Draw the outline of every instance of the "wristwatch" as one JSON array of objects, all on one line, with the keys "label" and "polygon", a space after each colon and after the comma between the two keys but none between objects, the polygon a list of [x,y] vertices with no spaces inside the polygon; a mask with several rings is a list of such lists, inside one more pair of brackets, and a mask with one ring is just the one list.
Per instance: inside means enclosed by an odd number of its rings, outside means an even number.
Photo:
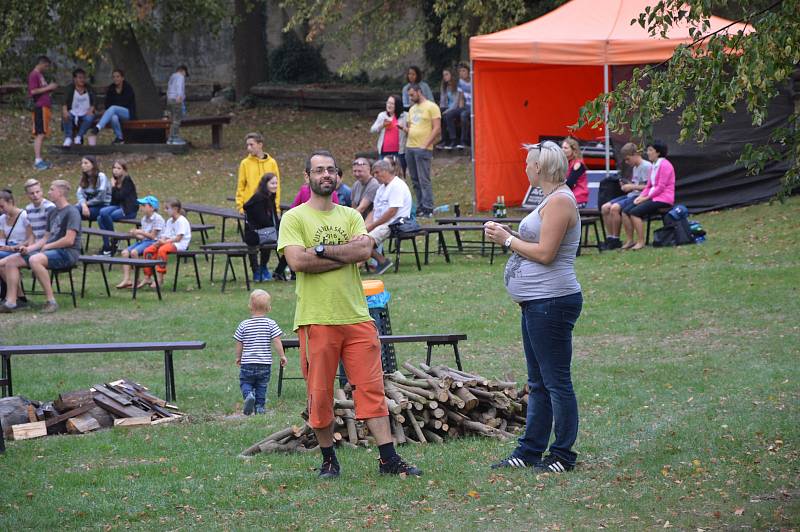
[{"label": "wristwatch", "polygon": [[512,241],[514,238],[514,236],[513,235],[509,235],[509,237],[504,241],[503,246],[504,248],[509,249],[511,246]]},{"label": "wristwatch", "polygon": [[320,244],[314,248],[317,257],[324,257],[325,247],[324,245]]}]

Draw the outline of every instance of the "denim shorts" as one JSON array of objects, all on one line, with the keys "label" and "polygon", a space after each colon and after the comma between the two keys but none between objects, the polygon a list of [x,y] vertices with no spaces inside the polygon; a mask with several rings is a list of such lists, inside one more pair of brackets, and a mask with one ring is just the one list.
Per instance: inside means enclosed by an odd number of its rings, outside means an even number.
[{"label": "denim shorts", "polygon": [[629,197],[626,195],[611,199],[610,203],[619,205],[622,210],[627,207],[633,203],[635,197]]},{"label": "denim shorts", "polygon": [[77,262],[69,253],[66,248],[61,248],[57,249],[53,249],[28,255],[21,255],[29,267],[29,262],[30,258],[39,253],[44,253],[48,260],[47,268],[51,270],[65,269],[72,266]]},{"label": "denim shorts", "polygon": [[127,251],[131,252],[135,250],[140,257],[143,256],[144,250],[148,247],[156,242],[155,240],[147,240],[147,239],[138,242],[127,247]]}]

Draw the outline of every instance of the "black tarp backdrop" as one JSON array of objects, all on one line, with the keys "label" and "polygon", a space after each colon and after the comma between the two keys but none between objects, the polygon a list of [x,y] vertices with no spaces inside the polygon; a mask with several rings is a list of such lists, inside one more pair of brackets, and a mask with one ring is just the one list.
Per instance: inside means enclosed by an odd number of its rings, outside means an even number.
[{"label": "black tarp backdrop", "polygon": [[[671,112],[653,127],[653,138],[660,139],[667,143],[669,151],[668,157],[676,170],[676,202],[686,205],[693,213],[745,205],[765,201],[774,197],[780,189],[780,182],[789,165],[787,161],[769,162],[758,175],[748,175],[744,167],[736,163],[745,145],[750,142],[757,146],[764,144],[775,129],[786,125],[793,111],[796,90],[787,85],[771,102],[765,122],[757,127],[752,125],[752,119],[742,101],[736,107],[736,113],[727,113],[723,123],[715,127],[707,141],[701,145],[691,141],[679,144],[677,140],[681,129],[677,119],[681,111]],[[612,70],[612,81],[615,86],[618,81],[630,78],[634,66],[614,66]],[[616,154],[628,139],[615,134],[611,140]],[[623,176],[629,170],[623,168]]]}]

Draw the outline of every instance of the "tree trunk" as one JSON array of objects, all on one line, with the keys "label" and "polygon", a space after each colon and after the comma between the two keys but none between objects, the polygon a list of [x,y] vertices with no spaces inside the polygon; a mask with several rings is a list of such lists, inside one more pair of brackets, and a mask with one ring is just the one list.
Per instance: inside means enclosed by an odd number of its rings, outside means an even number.
[{"label": "tree trunk", "polygon": [[240,99],[247,95],[250,88],[258,83],[267,80],[266,0],[235,0],[235,13],[237,22],[234,29],[235,85],[236,98]]},{"label": "tree trunk", "polygon": [[162,117],[164,107],[161,100],[160,94],[156,86],[137,39],[132,29],[128,29],[120,32],[113,40],[110,51],[113,68],[120,68],[125,74],[125,78],[133,87],[136,99],[136,119],[156,119]]}]

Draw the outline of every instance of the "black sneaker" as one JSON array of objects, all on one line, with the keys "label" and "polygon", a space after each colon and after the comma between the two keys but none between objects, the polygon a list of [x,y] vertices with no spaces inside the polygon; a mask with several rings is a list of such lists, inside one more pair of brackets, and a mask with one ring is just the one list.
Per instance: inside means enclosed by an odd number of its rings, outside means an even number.
[{"label": "black sneaker", "polygon": [[322,464],[319,470],[319,478],[324,479],[329,479],[338,478],[340,475],[340,467],[337,460],[334,458],[329,459],[324,459]]},{"label": "black sneaker", "polygon": [[382,263],[378,264],[378,265],[375,271],[376,274],[381,275],[388,271],[393,265],[393,261],[389,260],[391,259],[387,259]]},{"label": "black sneaker", "polygon": [[534,471],[537,473],[561,473],[570,471],[574,469],[574,465],[569,464],[554,455],[550,454],[544,458],[540,464],[534,466]]},{"label": "black sneaker", "polygon": [[113,146],[114,145],[120,145],[125,143],[123,139],[118,137],[112,141]]},{"label": "black sneaker", "polygon": [[379,470],[380,474],[385,475],[385,474],[398,475],[403,474],[417,476],[422,476],[423,472],[418,468],[403,461],[399,455],[395,455],[394,457],[385,462],[379,458]]},{"label": "black sneaker", "polygon": [[531,468],[536,466],[537,464],[529,462],[521,458],[512,455],[498,462],[491,464],[491,469],[514,468]]}]

